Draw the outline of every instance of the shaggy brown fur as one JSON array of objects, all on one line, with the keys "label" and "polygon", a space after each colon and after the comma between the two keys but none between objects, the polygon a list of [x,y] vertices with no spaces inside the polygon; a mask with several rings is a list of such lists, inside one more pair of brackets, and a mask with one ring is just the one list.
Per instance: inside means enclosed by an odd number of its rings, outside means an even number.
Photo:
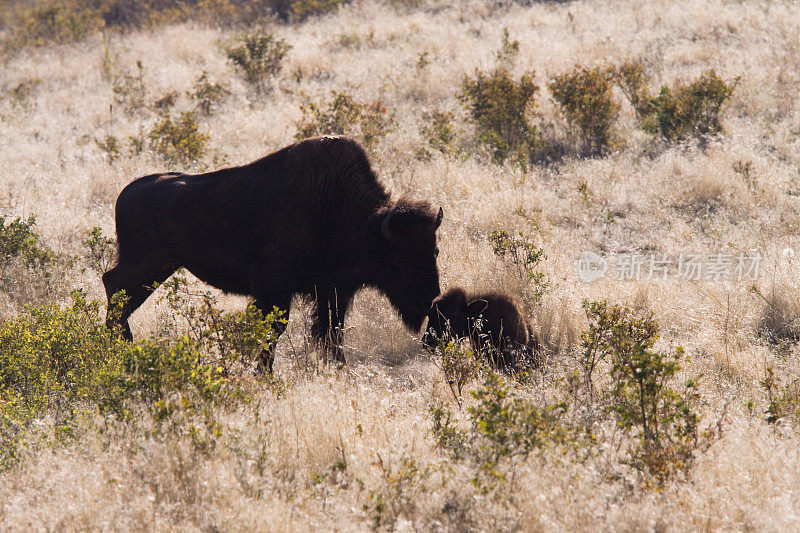
[{"label": "shaggy brown fur", "polygon": [[[119,250],[119,263],[103,276],[108,298],[123,289],[129,299],[119,319],[107,321],[110,327],[120,327],[122,336],[132,338],[127,319],[153,291],[153,284],[162,282],[182,265],[205,282],[227,292],[252,296],[264,314],[276,307],[288,311],[293,294],[305,294],[317,302],[312,334],[333,352],[335,360],[345,362],[340,349],[343,319],[356,291],[366,285],[384,292],[409,328],[418,332],[434,298],[439,294],[436,231],[442,219],[442,210],[434,211],[427,202],[404,200],[393,203],[371,168],[363,148],[351,138],[325,137],[303,140],[246,165],[195,175],[175,173],[155,174],[138,178],[123,189],[116,202],[116,221]],[[262,363],[272,369],[271,351],[262,354]]]},{"label": "shaggy brown fur", "polygon": [[507,369],[515,367],[519,362],[520,357],[525,358],[535,366],[540,366],[542,354],[540,339],[525,319],[519,305],[512,296],[499,292],[466,293],[462,288],[452,288],[435,300],[429,312],[427,330],[423,337],[423,342],[430,348],[434,348],[440,340],[451,338],[469,338],[474,350],[486,357],[495,368]]}]

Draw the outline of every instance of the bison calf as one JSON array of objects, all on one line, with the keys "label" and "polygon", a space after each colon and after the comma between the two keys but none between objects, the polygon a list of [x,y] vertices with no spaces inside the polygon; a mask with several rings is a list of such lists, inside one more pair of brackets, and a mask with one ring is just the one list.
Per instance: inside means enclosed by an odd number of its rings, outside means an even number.
[{"label": "bison calf", "polygon": [[532,329],[525,319],[518,303],[509,295],[499,292],[490,292],[469,294],[460,288],[453,288],[436,298],[429,312],[427,329],[421,341],[429,348],[435,348],[441,339],[469,338],[475,352],[488,358],[493,367],[504,369],[509,369],[517,366],[521,359],[526,359],[535,366],[541,366],[542,351],[538,336]]}]

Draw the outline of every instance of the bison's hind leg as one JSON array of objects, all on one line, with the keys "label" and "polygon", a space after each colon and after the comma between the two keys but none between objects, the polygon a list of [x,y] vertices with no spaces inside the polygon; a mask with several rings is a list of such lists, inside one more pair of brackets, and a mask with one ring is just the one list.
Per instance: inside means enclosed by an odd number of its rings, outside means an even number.
[{"label": "bison's hind leg", "polygon": [[[137,262],[125,261],[121,259],[115,267],[105,273],[102,277],[108,300],[108,308],[106,326],[112,329],[118,328],[119,334],[128,341],[132,340],[132,335],[128,321],[131,314],[142,305],[154,290],[154,286],[165,281],[175,270],[174,266],[163,260],[152,258],[148,258]],[[124,291],[124,300],[118,309],[114,298],[120,291]]]}]

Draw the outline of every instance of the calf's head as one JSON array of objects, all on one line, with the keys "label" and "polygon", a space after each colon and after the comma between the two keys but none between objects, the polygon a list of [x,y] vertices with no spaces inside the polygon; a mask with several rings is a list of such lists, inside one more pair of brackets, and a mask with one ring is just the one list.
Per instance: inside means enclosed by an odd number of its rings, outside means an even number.
[{"label": "calf's head", "polygon": [[466,294],[462,289],[456,288],[448,291],[434,300],[428,314],[428,324],[422,338],[423,343],[429,348],[435,348],[440,340],[445,340],[469,337],[472,333],[471,329],[475,326],[476,321],[488,306],[488,302],[483,299],[468,300]]},{"label": "calf's head", "polygon": [[376,287],[385,293],[409,329],[419,331],[434,298],[440,293],[439,276],[437,261],[438,252],[436,232],[441,223],[443,215],[442,209],[435,211],[425,202],[413,202],[401,199],[395,206],[380,210],[370,221],[370,230],[374,245],[372,257],[373,280]]}]

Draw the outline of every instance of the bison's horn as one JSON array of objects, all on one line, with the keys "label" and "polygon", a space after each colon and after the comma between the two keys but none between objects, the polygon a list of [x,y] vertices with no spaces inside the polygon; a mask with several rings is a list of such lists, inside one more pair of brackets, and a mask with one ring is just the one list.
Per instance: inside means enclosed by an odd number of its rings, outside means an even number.
[{"label": "bison's horn", "polygon": [[434,230],[438,229],[442,221],[443,217],[443,211],[442,207],[440,207],[434,227]]},{"label": "bison's horn", "polygon": [[381,233],[384,238],[388,240],[392,240],[391,232],[389,226],[390,220],[394,213],[394,210],[391,210],[384,218],[381,225]]}]

